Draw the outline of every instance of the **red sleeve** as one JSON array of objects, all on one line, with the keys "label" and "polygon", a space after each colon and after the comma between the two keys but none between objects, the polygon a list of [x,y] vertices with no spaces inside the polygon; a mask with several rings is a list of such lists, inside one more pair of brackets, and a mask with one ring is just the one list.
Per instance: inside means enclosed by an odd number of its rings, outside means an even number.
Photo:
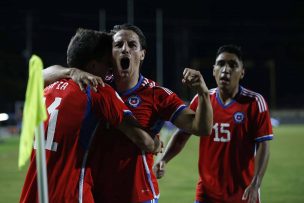
[{"label": "red sleeve", "polygon": [[190,101],[190,106],[188,107],[194,111],[196,111],[198,104],[198,95],[196,94],[193,98],[191,102]]},{"label": "red sleeve", "polygon": [[260,95],[258,95],[258,96],[254,102],[252,108],[254,109],[253,113],[254,129],[256,129],[255,133],[255,137],[254,137],[256,142],[260,142],[273,139],[273,134],[270,116],[269,109],[267,104],[263,97]]},{"label": "red sleeve", "polygon": [[112,125],[117,125],[122,122],[123,116],[127,114],[132,114],[130,110],[128,108],[115,90],[108,85],[104,86],[106,87],[99,87],[97,93],[93,91],[91,91],[92,99],[92,104],[93,108],[97,115],[102,117],[106,120]]},{"label": "red sleeve", "polygon": [[154,96],[154,106],[156,110],[162,119],[167,120],[173,122],[175,119],[183,109],[187,108],[187,107],[181,99],[174,93],[170,90],[166,88],[158,86],[155,87]]}]

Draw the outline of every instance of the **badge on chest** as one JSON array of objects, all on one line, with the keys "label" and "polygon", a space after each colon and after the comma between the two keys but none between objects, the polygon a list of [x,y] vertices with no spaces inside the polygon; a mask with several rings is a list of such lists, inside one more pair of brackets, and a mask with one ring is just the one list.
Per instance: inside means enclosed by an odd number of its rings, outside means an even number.
[{"label": "badge on chest", "polygon": [[243,123],[245,119],[245,114],[242,112],[236,112],[236,114],[235,112],[233,116],[235,123]]},{"label": "badge on chest", "polygon": [[127,104],[131,107],[136,108],[140,105],[141,102],[141,98],[140,97],[136,95],[134,95],[130,96],[127,100]]}]

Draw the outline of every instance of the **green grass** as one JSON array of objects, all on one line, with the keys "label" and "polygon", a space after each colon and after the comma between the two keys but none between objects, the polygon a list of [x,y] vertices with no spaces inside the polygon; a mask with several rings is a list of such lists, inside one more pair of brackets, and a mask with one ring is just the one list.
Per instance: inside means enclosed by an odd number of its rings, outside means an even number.
[{"label": "green grass", "polygon": [[275,139],[271,143],[271,151],[270,160],[267,172],[264,178],[262,188],[262,199],[264,202],[283,203],[289,202],[293,203],[297,203],[304,202],[304,142],[304,126],[299,125],[295,126],[290,125],[288,126],[284,126],[274,129]]},{"label": "green grass", "polygon": [[[271,156],[267,171],[264,178],[261,190],[262,203],[299,203],[304,202],[304,125],[283,125],[274,129],[275,134],[275,138],[271,143]],[[165,177],[159,181],[161,193],[160,200],[161,203],[192,203],[194,199],[196,182],[198,178],[197,166],[198,152],[198,138],[193,136],[189,141],[183,151],[175,158],[171,161],[167,167],[167,172]],[[13,137],[0,142],[0,203],[14,202],[18,202],[27,167],[19,172],[17,165],[19,138]]]},{"label": "green grass", "polygon": [[164,177],[159,180],[160,194],[160,202],[167,203],[186,203],[190,202],[190,203],[194,202],[196,183],[198,179],[198,144],[199,138],[194,136],[190,138],[182,152],[177,156],[169,162],[169,163],[166,167],[166,173]]},{"label": "green grass", "polygon": [[[261,198],[263,203],[297,203],[304,202],[304,125],[282,125],[274,129],[275,138],[271,142],[271,153],[268,168],[264,177],[261,192]],[[192,137],[187,144],[183,151],[167,165],[166,176],[159,181],[161,194],[160,199],[162,203],[180,203],[193,202],[195,195],[195,187],[198,176],[197,160],[198,152],[198,137]]]},{"label": "green grass", "polygon": [[0,203],[8,203],[19,202],[19,198],[26,173],[27,167],[21,170],[18,169],[18,157],[19,139],[16,135],[15,137],[4,139],[6,140],[0,140],[0,198]]}]

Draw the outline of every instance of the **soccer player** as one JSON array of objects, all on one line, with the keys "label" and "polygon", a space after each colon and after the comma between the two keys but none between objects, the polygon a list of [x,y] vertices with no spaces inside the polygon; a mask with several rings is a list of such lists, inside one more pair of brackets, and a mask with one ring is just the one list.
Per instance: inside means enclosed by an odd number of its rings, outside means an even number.
[{"label": "soccer player", "polygon": [[[46,143],[45,143],[47,171],[49,202],[94,202],[90,186],[84,183],[85,172],[86,173],[88,149],[97,129],[105,129],[108,125],[114,126],[123,131],[133,141],[146,150],[151,151],[157,151],[158,146],[153,141],[149,134],[137,127],[130,127],[135,120],[132,116],[130,111],[115,91],[108,85],[98,87],[98,92],[91,91],[89,86],[84,92],[80,91],[79,87],[74,81],[67,79],[62,79],[46,87],[44,91],[45,100],[48,114],[48,120],[44,123]],[[67,54],[67,62],[69,66],[76,66],[93,74],[103,76],[111,63],[112,37],[108,34],[91,30],[79,29],[72,39],[68,47]],[[35,151],[33,151],[30,164],[21,195],[20,202],[38,202]],[[111,136],[106,133],[101,136]]]},{"label": "soccer player", "polygon": [[[116,64],[114,67],[114,78],[113,85],[139,122],[145,129],[151,131],[153,135],[158,133],[166,120],[173,122],[175,125],[191,133],[208,135],[207,134],[211,133],[212,119],[212,110],[210,102],[208,89],[200,72],[192,69],[185,69],[183,75],[183,82],[197,91],[198,95],[198,111],[194,112],[188,108],[180,98],[170,90],[160,86],[155,82],[147,78],[140,74],[140,69],[143,63],[146,52],[146,40],[144,34],[137,26],[124,24],[115,26],[112,31],[113,35],[113,57]],[[159,192],[157,180],[152,170],[154,162],[153,154],[144,152],[136,147],[131,142],[121,135],[108,137],[108,142],[98,142],[104,145],[111,142],[113,144],[105,146],[110,153],[103,155],[103,160],[95,163],[106,163],[107,167],[103,167],[104,170],[93,176],[96,184],[96,190],[94,190],[94,197],[97,202],[126,203],[157,202],[159,197]]]},{"label": "soccer player", "polygon": [[[201,135],[207,135],[211,133],[213,115],[209,96],[209,92],[202,75],[196,70],[186,68],[183,73],[183,77],[182,82],[195,90],[198,94],[198,107],[196,112],[188,108],[180,98],[170,90],[160,86],[155,82],[147,78],[140,74],[140,69],[143,63],[146,52],[146,39],[143,33],[137,26],[124,24],[115,26],[112,31],[113,37],[113,47],[112,53],[115,64],[113,68],[114,80],[112,80],[112,85],[118,92],[124,101],[133,113],[139,123],[154,136],[159,132],[165,121],[170,121],[178,127],[190,133]],[[130,203],[157,202],[159,197],[159,192],[157,180],[152,170],[154,162],[153,154],[144,152],[133,144],[132,142],[120,133],[113,136],[99,136],[95,138],[103,140],[94,140],[95,149],[101,149],[103,153],[91,153],[92,178],[91,182],[94,193],[94,200],[97,202],[112,203]],[[101,154],[101,156],[96,156],[95,154]]]},{"label": "soccer player", "polygon": [[[240,48],[234,45],[226,45],[219,48],[216,55],[216,59],[213,71],[213,75],[217,84],[217,88],[211,89],[210,94],[211,101],[214,112],[213,129],[210,137],[200,137],[199,158],[199,178],[196,193],[196,203],[213,203],[217,202],[230,203],[239,203],[244,202],[253,203],[260,202],[260,198],[259,189],[268,163],[269,155],[269,140],[273,139],[273,134],[268,107],[262,95],[240,86],[240,80],[243,79],[245,72],[243,65],[242,54]],[[165,173],[165,164],[180,152],[191,135],[180,130],[172,137],[160,162],[155,165],[154,170],[160,179]],[[198,100],[196,95],[190,104],[190,108],[196,111],[198,104]]]}]

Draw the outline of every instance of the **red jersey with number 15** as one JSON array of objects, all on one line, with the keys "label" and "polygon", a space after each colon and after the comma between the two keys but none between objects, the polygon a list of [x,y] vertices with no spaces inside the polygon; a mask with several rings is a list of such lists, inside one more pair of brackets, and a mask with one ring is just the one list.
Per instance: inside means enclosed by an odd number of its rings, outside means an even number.
[{"label": "red jersey with number 15", "polygon": [[[45,141],[47,173],[49,202],[94,202],[90,188],[83,184],[87,154],[90,145],[90,141],[94,135],[96,127],[104,125],[108,122],[115,126],[122,121],[124,114],[131,113],[118,95],[110,86],[99,87],[97,93],[87,88],[86,93],[82,92],[77,84],[71,80],[61,80],[46,87],[44,93],[48,116],[48,118],[44,125],[46,143]],[[36,161],[35,151],[33,151],[30,164],[21,195],[20,202],[38,202]]]},{"label": "red jersey with number 15", "polygon": [[[196,199],[201,202],[231,202],[238,203],[247,201],[242,201],[242,196],[246,187],[250,184],[254,174],[254,160],[256,149],[256,144],[273,138],[273,134],[268,107],[263,97],[259,94],[241,87],[235,99],[228,104],[224,105],[219,97],[217,88],[210,90],[210,96],[214,114],[213,130],[211,136],[200,138],[199,161],[199,172],[200,178],[197,186]],[[198,99],[196,95],[190,105],[191,109],[196,110],[198,103]]]}]

